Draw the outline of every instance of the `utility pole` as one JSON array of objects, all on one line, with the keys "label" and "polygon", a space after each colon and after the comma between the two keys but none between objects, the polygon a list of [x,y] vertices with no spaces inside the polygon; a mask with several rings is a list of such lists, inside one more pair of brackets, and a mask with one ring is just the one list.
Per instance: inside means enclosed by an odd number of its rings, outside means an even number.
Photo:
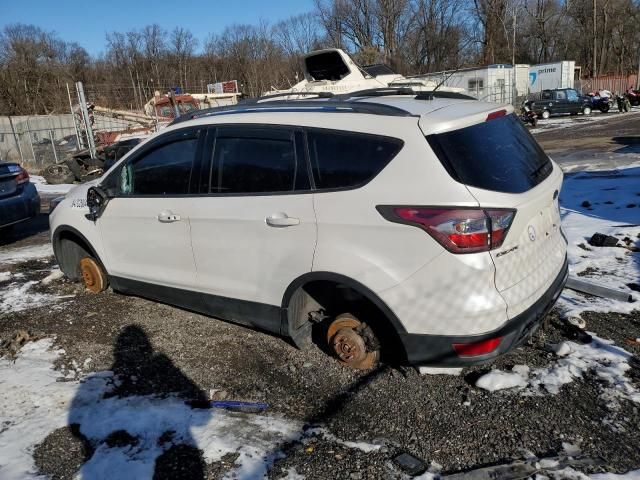
[{"label": "utility pole", "polygon": [[596,17],[596,0],[593,0],[593,71],[592,76],[597,79],[597,40]]}]

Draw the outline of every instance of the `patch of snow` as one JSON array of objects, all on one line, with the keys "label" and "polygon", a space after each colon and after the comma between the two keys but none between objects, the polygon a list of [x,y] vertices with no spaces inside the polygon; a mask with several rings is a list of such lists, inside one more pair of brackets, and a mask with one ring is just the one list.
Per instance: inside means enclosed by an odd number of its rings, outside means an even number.
[{"label": "patch of snow", "polygon": [[50,304],[55,302],[61,297],[49,294],[35,292],[31,291],[32,287],[38,283],[37,281],[30,281],[20,284],[15,282],[3,287],[0,291],[0,314],[12,312],[17,312]]},{"label": "patch of snow", "polygon": [[429,472],[424,472],[424,473],[418,476],[413,477],[412,476],[413,480],[437,480],[441,478],[440,474],[436,474]]},{"label": "patch of snow", "polygon": [[7,265],[14,264],[36,259],[42,259],[53,256],[53,250],[50,243],[26,246],[24,247],[12,248],[0,251],[0,265]]},{"label": "patch of snow", "polygon": [[[593,282],[603,286],[630,293],[637,298],[637,292],[633,292],[626,284],[636,282],[640,274],[640,264],[637,253],[632,253],[621,247],[593,247],[588,245],[588,241],[595,232],[616,236],[622,242],[623,237],[629,237],[636,245],[640,246],[638,238],[640,227],[634,226],[640,222],[640,200],[638,184],[640,183],[640,164],[612,171],[583,172],[566,176],[560,196],[562,227],[568,239],[568,254],[570,274],[574,275],[583,272],[584,280]],[[639,308],[639,304],[589,296],[565,288],[556,306],[565,318],[579,318],[581,313],[588,310],[592,311],[628,313]],[[584,201],[589,202],[590,206],[583,206]],[[630,204],[637,206],[627,208]]]},{"label": "patch of snow", "polygon": [[555,346],[554,350],[562,355],[549,367],[531,370],[526,366],[515,366],[511,372],[494,370],[477,379],[476,386],[491,391],[519,387],[526,396],[547,393],[558,394],[562,386],[582,377],[588,372],[594,373],[600,380],[601,396],[610,411],[618,411],[620,399],[624,399],[640,404],[640,392],[625,374],[631,368],[629,364],[632,354],[615,345],[611,341],[600,338],[589,332],[593,340],[588,344],[579,344],[571,341],[567,341]]},{"label": "patch of snow", "polygon": [[[539,118],[538,127],[530,129],[530,133],[534,134],[572,127],[583,127],[596,123],[605,122],[619,118],[616,110],[616,113],[608,113],[604,114],[598,111],[596,111],[589,115],[572,116],[568,115],[554,116],[546,120]],[[632,109],[632,111],[624,115],[633,115],[639,113],[636,109]]]},{"label": "patch of snow", "polygon": [[606,473],[593,474],[588,477],[592,480],[640,480],[640,468],[639,470],[635,470],[627,472],[622,474]]},{"label": "patch of snow", "polygon": [[[82,381],[58,381],[62,375],[52,365],[64,351],[54,349],[51,338],[25,344],[14,361],[0,358],[0,475],[3,480],[26,480],[39,478],[32,455],[35,448],[54,430],[73,423],[79,424],[81,433],[96,447],[94,454],[79,470],[78,478],[104,479],[123,478],[152,479],[157,457],[174,444],[190,444],[201,450],[206,463],[218,461],[228,453],[239,453],[234,466],[225,474],[225,478],[244,479],[265,478],[271,463],[284,455],[280,449],[284,443],[300,441],[312,432],[302,432],[303,423],[272,415],[241,413],[215,409],[193,409],[177,396],[136,396],[122,397],[105,395],[112,391],[118,380],[111,371],[98,372],[88,376]],[[109,447],[104,439],[117,430],[124,430],[138,441],[135,446]],[[357,442],[344,442],[324,430],[316,430],[351,448],[357,448],[367,452],[377,450],[381,446]],[[170,441],[162,443],[158,440],[168,431],[174,432]],[[304,478],[291,468],[287,478],[297,480]]]},{"label": "patch of snow", "polygon": [[[60,373],[53,370],[53,363],[63,351],[52,349],[53,340],[46,339],[24,345],[15,362],[0,358],[0,423],[3,427],[0,433],[0,477],[4,480],[40,478],[37,474],[32,455],[34,447],[43,441],[50,432],[71,423],[79,423],[81,432],[98,446],[94,454],[80,469],[80,478],[134,478],[139,479],[152,478],[155,459],[172,445],[158,443],[161,434],[169,430],[174,430],[173,442],[192,443],[201,449],[207,462],[219,461],[226,453],[240,452],[235,469],[228,473],[238,478],[263,478],[271,462],[279,455],[278,447],[284,442],[299,439],[302,425],[279,417],[226,412],[218,410],[193,409],[176,397],[137,396],[103,398],[113,385],[113,372],[102,372],[89,376],[82,382],[59,382]],[[115,430],[125,430],[139,441],[136,447],[110,448],[102,441]]]},{"label": "patch of snow", "polygon": [[48,285],[51,283],[64,277],[64,273],[60,270],[59,269],[55,269],[51,271],[52,272],[40,281],[44,285]]},{"label": "patch of snow", "polygon": [[339,438],[329,432],[325,429],[320,427],[309,428],[305,433],[305,438],[308,438],[312,436],[321,436],[325,439],[345,446],[352,449],[357,449],[367,453],[379,450],[383,445],[359,441],[346,441]]},{"label": "patch of snow", "polygon": [[570,467],[563,468],[564,469],[548,472],[554,480],[630,480],[640,480],[640,470],[634,470],[623,474],[607,473],[600,473],[587,475]]},{"label": "patch of snow", "polygon": [[434,367],[419,367],[419,373],[422,375],[448,375],[459,376],[463,369],[461,368]]},{"label": "patch of snow", "polygon": [[7,271],[5,272],[0,272],[0,282],[2,282],[10,280],[12,276],[12,272]]},{"label": "patch of snow", "polygon": [[584,376],[589,371],[593,372],[602,382],[602,390],[601,397],[606,403],[608,408],[613,411],[617,410],[619,400],[623,398],[640,404],[640,393],[625,374],[631,368],[628,362],[633,355],[609,341],[600,338],[589,332],[593,339],[590,344],[583,344],[567,341],[563,349],[569,348],[570,353],[558,360],[550,367],[534,370],[529,380],[531,391],[535,393],[543,389],[552,394],[557,394],[562,386]]},{"label": "patch of snow", "polygon": [[562,357],[566,356],[571,353],[571,349],[570,345],[566,342],[562,342],[558,344],[557,344],[552,347],[553,351],[558,357]]},{"label": "patch of snow", "polygon": [[492,371],[480,377],[476,382],[476,387],[493,392],[499,390],[514,388],[518,387],[521,388],[527,386],[527,382],[523,376],[515,372],[506,372],[499,370],[492,370]]},{"label": "patch of snow", "polygon": [[48,184],[44,177],[36,175],[30,175],[30,181],[34,184],[36,188],[39,193],[56,194],[62,195],[66,194],[77,185],[73,184],[62,184],[52,185]]}]

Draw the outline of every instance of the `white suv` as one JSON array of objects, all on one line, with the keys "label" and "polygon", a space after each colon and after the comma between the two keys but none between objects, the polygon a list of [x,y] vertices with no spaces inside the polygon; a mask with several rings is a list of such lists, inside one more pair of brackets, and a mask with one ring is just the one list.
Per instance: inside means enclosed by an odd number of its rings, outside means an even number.
[{"label": "white suv", "polygon": [[143,296],[289,337],[300,347],[321,331],[329,349],[344,364],[357,368],[371,368],[381,354],[409,364],[459,366],[485,362],[521,344],[538,326],[561,292],[567,277],[566,241],[560,227],[558,196],[563,176],[559,167],[549,159],[508,106],[484,103],[451,93],[429,94],[387,89],[324,99],[263,101],[190,113],[134,149],[97,181],[76,188],[61,201],[50,217],[53,247],[62,271],[71,279],[83,278],[90,291],[101,291],[110,284],[114,290]]}]

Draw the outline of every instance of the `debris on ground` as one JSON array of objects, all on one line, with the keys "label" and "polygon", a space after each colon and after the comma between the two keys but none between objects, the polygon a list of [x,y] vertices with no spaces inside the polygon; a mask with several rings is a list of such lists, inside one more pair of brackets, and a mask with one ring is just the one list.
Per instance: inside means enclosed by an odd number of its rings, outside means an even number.
[{"label": "debris on ground", "polygon": [[601,233],[594,233],[589,240],[589,245],[597,247],[613,247],[618,245],[619,240],[615,237],[610,235],[606,235]]},{"label": "debris on ground", "polygon": [[633,302],[634,300],[633,296],[626,292],[606,287],[581,280],[570,276],[567,281],[566,288],[576,291],[600,297],[622,302]]},{"label": "debris on ground", "polygon": [[26,330],[17,330],[9,339],[5,340],[0,339],[0,357],[6,357],[14,359],[22,347],[29,341],[35,341],[40,338]]},{"label": "debris on ground", "polygon": [[[567,468],[578,467],[591,467],[601,465],[605,462],[601,459],[594,459],[586,457],[580,457],[564,456],[541,458],[534,458],[523,460],[516,460],[511,463],[494,465],[445,476],[446,480],[492,480],[496,479],[505,480],[517,480],[536,477],[541,474],[547,474],[554,476],[554,473],[562,474],[560,472]],[[572,478],[559,476],[558,478]]]},{"label": "debris on ground", "polygon": [[52,272],[40,281],[44,285],[48,285],[55,281],[60,279],[64,277],[64,273],[60,270],[59,269],[55,269],[51,271]]},{"label": "debris on ground", "polygon": [[406,452],[402,452],[394,457],[392,459],[394,463],[400,467],[403,471],[409,475],[413,476],[421,474],[426,471],[427,467],[426,463],[418,458]]}]

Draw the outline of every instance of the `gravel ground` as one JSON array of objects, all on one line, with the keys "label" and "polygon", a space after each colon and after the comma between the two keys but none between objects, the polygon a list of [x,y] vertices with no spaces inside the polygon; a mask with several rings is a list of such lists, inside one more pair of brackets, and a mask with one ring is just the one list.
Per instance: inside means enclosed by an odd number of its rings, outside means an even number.
[{"label": "gravel ground", "polygon": [[[38,287],[41,292],[75,296],[57,304],[56,308],[42,307],[0,316],[0,338],[7,338],[20,327],[40,336],[53,337],[66,352],[57,365],[64,374],[74,370],[78,378],[85,373],[73,366],[91,358],[89,371],[109,370],[114,361],[112,348],[120,330],[135,324],[145,331],[155,351],[164,354],[188,378],[204,392],[223,390],[227,398],[268,402],[269,412],[300,420],[311,426],[322,426],[340,439],[385,445],[379,451],[367,453],[341,445],[322,435],[309,435],[305,442],[285,445],[286,457],[275,462],[270,477],[279,478],[292,467],[308,478],[389,478],[400,473],[390,460],[404,450],[428,463],[440,464],[444,472],[454,472],[521,457],[525,450],[540,456],[553,456],[562,451],[562,441],[580,445],[585,455],[602,458],[606,470],[620,472],[640,468],[640,414],[636,405],[623,401],[616,417],[618,432],[604,425],[601,420],[611,414],[599,397],[599,381],[591,376],[564,386],[558,395],[524,396],[508,391],[490,393],[473,387],[474,382],[487,367],[467,368],[460,376],[438,375],[421,376],[413,368],[384,366],[365,373],[345,370],[315,346],[300,352],[283,339],[154,302],[109,291],[95,296],[83,291],[79,285],[60,280],[52,285]],[[54,478],[71,478],[86,454],[76,438],[64,429],[54,432],[36,451],[37,467]],[[576,337],[551,313],[547,330],[534,345],[526,346],[500,359],[495,366],[507,371],[515,363],[538,367],[550,365],[555,358],[545,345]],[[640,327],[640,311],[630,315],[586,313],[588,329],[613,340],[635,354],[640,354],[640,345],[627,343],[630,338],[635,339]],[[13,269],[36,281],[44,277],[54,259],[17,264]],[[209,465],[208,478],[219,478],[233,462]],[[163,385],[155,385],[152,393],[162,393]]]}]

